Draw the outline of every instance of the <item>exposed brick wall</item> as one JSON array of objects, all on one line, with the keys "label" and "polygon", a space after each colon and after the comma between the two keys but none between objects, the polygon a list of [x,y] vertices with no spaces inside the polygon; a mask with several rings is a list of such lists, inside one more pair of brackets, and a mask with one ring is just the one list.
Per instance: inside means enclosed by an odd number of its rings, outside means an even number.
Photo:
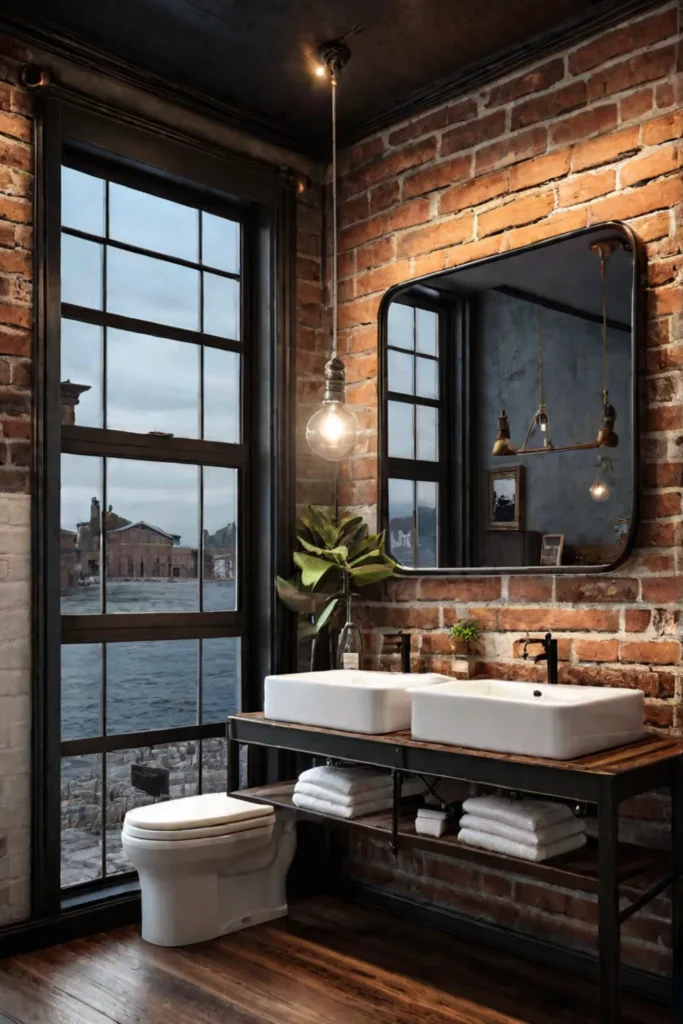
[{"label": "exposed brick wall", "polygon": [[[669,3],[483,89],[358,143],[344,154],[341,217],[341,347],[350,380],[349,397],[365,429],[361,452],[340,467],[340,497],[343,505],[364,506],[372,518],[377,497],[377,311],[382,294],[391,285],[613,218],[626,220],[645,244],[648,264],[648,326],[643,362],[642,517],[636,551],[619,572],[607,576],[442,578],[393,581],[362,610],[368,627],[401,626],[412,630],[414,667],[448,672],[453,669],[447,628],[459,617],[475,618],[483,626],[482,670],[491,677],[541,679],[544,670],[520,660],[519,638],[529,630],[551,628],[560,637],[561,681],[641,688],[645,693],[649,726],[683,735],[682,598],[683,368],[683,181],[680,137],[683,133],[683,67],[680,5]],[[593,912],[584,899],[502,875],[491,890],[487,876],[425,854],[388,863],[379,847],[351,841],[349,868],[356,875],[398,891],[464,909],[485,918],[574,945],[593,940]],[[667,930],[656,916],[665,904],[659,900],[655,918],[639,915],[627,926],[629,958],[647,968],[664,969]],[[653,795],[624,809],[622,833],[656,845],[663,842],[668,812],[666,801]],[[378,636],[370,631],[367,643],[377,658]]]}]

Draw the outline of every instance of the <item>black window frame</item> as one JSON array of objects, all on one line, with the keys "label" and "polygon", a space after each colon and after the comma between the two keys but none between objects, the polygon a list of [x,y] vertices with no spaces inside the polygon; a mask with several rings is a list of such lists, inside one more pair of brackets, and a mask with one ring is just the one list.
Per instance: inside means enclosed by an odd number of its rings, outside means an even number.
[{"label": "black window frame", "polygon": [[[60,890],[60,760],[64,753],[88,753],[90,743],[98,752],[179,740],[225,735],[225,722],[60,742],[59,650],[63,638],[79,643],[131,639],[176,639],[242,635],[241,706],[245,711],[262,708],[262,683],[267,672],[294,667],[295,636],[292,620],[277,604],[271,579],[286,567],[293,537],[293,451],[294,313],[297,191],[300,181],[294,172],[228,153],[216,146],[98,104],[96,111],[83,96],[51,94],[38,97],[35,141],[36,199],[36,345],[34,411],[33,593],[34,685],[33,710],[32,918],[44,917],[108,887],[100,881]],[[62,308],[60,291],[61,167],[75,157],[79,169],[106,169],[107,177],[125,184],[144,183],[143,189],[239,220],[244,224],[242,342],[213,337],[210,344],[228,350],[251,348],[251,359],[242,359],[242,436],[239,444],[161,438],[100,428],[61,427],[59,328],[62,315],[92,322],[95,317],[108,317],[110,324],[170,338],[193,333],[72,307]],[[239,610],[232,612],[155,613],[72,616],[63,624],[60,606],[59,558],[60,458],[63,429],[65,452],[228,466],[239,473],[239,517],[243,526],[238,539],[238,563],[243,566]],[[111,877],[110,893],[119,891],[122,875]],[[204,341],[200,334],[179,340]]]}]

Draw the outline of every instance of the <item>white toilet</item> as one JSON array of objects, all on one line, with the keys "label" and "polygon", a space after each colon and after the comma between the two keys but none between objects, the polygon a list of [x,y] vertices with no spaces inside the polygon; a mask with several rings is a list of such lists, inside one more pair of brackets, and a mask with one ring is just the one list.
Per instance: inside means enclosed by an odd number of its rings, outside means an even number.
[{"label": "white toilet", "polygon": [[121,835],[124,852],[139,873],[142,905],[142,938],[161,946],[178,946],[202,941],[287,915],[285,878],[297,847],[294,816],[276,816],[273,808],[220,794],[207,794],[135,808],[126,814]]}]

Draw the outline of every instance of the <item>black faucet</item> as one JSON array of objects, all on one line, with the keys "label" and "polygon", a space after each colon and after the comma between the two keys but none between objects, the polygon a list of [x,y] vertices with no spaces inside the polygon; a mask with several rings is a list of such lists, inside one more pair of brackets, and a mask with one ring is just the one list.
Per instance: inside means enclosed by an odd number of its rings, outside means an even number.
[{"label": "black faucet", "polygon": [[526,661],[529,657],[527,647],[533,644],[541,645],[543,648],[543,652],[533,657],[533,661],[536,663],[543,661],[547,661],[547,683],[555,685],[558,683],[558,641],[552,637],[552,635],[549,631],[543,638],[527,638],[524,642],[524,647],[522,656]]},{"label": "black faucet", "polygon": [[408,675],[411,671],[411,634],[401,631],[390,634],[385,634],[383,638],[383,649],[387,649],[396,651],[400,651],[401,659],[401,672]]}]

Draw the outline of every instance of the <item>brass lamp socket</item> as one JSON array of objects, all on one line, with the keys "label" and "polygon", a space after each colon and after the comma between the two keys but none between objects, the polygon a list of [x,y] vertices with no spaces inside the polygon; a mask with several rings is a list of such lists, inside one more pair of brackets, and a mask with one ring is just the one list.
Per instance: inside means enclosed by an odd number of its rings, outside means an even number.
[{"label": "brass lamp socket", "polygon": [[346,377],[344,364],[339,358],[333,357],[326,364],[324,374],[325,381],[323,403],[334,402],[342,404],[345,403],[346,396],[345,392],[346,386]]},{"label": "brass lamp socket", "polygon": [[492,451],[493,456],[507,456],[517,454],[517,449],[510,443],[510,430],[508,417],[505,408],[503,408],[497,422],[495,441]]}]

